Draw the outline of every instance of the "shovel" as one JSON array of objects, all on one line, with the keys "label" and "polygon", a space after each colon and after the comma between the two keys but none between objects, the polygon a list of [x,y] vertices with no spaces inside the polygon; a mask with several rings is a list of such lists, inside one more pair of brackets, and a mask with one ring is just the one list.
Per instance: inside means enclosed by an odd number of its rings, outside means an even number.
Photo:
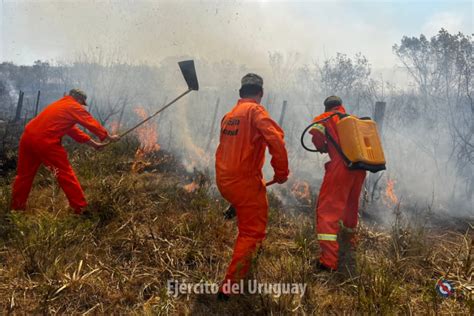
[{"label": "shovel", "polygon": [[121,138],[125,136],[139,127],[163,111],[190,92],[194,90],[195,91],[199,91],[199,86],[194,64],[193,60],[184,61],[178,62],[179,67],[186,82],[188,86],[188,90],[183,93],[164,106],[156,112],[133,127],[124,132],[120,136]]},{"label": "shovel", "polygon": [[[229,205],[229,207],[223,213],[224,219],[229,220],[235,217],[236,215],[236,210],[234,206],[233,205]],[[270,186],[276,183],[275,179],[266,183],[266,187]]]}]

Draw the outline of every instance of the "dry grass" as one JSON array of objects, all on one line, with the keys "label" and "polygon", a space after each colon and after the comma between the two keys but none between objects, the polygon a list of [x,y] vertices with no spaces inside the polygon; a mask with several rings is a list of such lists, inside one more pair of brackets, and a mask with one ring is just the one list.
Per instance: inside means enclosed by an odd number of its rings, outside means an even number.
[{"label": "dry grass", "polygon": [[[166,294],[166,280],[171,279],[220,282],[231,255],[236,233],[235,223],[223,220],[221,213],[226,203],[218,198],[206,175],[198,172],[187,174],[173,159],[160,156],[161,165],[147,166],[147,172],[137,174],[130,171],[136,144],[132,139],[99,153],[86,152],[74,147],[71,158],[84,187],[90,204],[87,216],[75,216],[69,212],[65,198],[49,174],[44,171],[38,176],[27,213],[8,213],[9,178],[4,179],[0,186],[1,225],[0,230],[0,302],[3,314],[210,314],[314,314],[323,313],[352,314],[356,313],[373,314],[472,314],[474,310],[472,295],[466,287],[473,284],[473,256],[472,231],[465,234],[445,230],[434,231],[411,221],[400,211],[391,231],[362,226],[359,231],[360,245],[358,252],[359,276],[348,280],[333,274],[315,271],[313,267],[318,251],[313,228],[313,218],[310,214],[287,211],[272,195],[268,236],[252,271],[252,276],[261,282],[304,282],[309,285],[305,296],[284,295],[278,298],[267,295],[241,295],[225,303],[217,302],[214,296],[196,295],[174,298]],[[444,300],[434,290],[435,281],[444,276],[455,284],[455,296]],[[195,192],[187,192],[182,186],[194,180],[201,185]]]}]

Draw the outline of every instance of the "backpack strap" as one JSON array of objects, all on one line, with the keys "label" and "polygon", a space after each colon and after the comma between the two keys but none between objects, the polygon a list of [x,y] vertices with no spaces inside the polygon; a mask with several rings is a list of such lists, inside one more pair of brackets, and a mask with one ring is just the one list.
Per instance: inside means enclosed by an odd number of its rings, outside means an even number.
[{"label": "backpack strap", "polygon": [[[304,142],[304,137],[307,131],[309,130],[316,124],[322,123],[327,121],[333,117],[334,116],[338,115],[340,119],[350,115],[345,113],[339,112],[335,112],[333,113],[327,117],[314,122],[313,122],[305,128],[302,134],[300,139],[302,147],[306,150],[312,152],[318,152],[318,150],[313,149],[306,146]],[[326,130],[326,136],[331,139],[331,141],[335,146],[338,151],[339,153],[339,151],[343,154],[341,149],[334,140],[327,132],[327,127]]]},{"label": "backpack strap", "polygon": [[342,157],[348,168],[351,168],[353,164],[347,157],[343,152],[342,149],[329,132],[327,128],[325,134],[328,140],[332,143],[336,150],[340,155]]},{"label": "backpack strap", "polygon": [[[329,132],[328,128],[325,129],[325,134],[328,140],[332,143],[336,150],[343,159],[346,164],[349,168],[351,168],[353,164],[347,157],[343,152],[342,148],[340,146],[335,140]],[[333,116],[338,115],[340,120],[341,119],[345,117],[350,116],[349,114],[338,112],[336,112],[325,119],[323,120],[326,121],[333,117]]]}]

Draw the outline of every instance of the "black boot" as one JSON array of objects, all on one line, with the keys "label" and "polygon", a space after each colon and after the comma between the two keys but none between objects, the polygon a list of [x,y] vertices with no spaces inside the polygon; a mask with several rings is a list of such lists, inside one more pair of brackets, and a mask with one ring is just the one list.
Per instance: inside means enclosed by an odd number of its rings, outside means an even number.
[{"label": "black boot", "polygon": [[334,272],[335,270],[323,264],[319,261],[316,264],[316,269],[322,271],[330,272]]}]

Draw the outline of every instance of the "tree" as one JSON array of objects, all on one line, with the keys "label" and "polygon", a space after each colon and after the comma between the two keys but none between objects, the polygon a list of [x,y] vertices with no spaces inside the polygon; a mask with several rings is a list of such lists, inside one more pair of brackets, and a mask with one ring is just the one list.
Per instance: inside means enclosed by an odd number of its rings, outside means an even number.
[{"label": "tree", "polygon": [[[400,44],[395,44],[392,49],[414,81],[422,97],[422,103],[426,126],[432,130],[426,135],[431,135],[433,147],[433,156],[438,157],[442,148],[448,146],[450,154],[444,156],[445,164],[449,164],[452,158],[456,158],[456,166],[459,174],[466,180],[466,195],[472,200],[474,192],[474,177],[473,173],[474,157],[474,107],[472,96],[473,41],[471,36],[467,36],[461,33],[451,34],[442,28],[438,33],[429,40],[423,35],[419,37],[403,37]],[[448,142],[444,141],[446,133],[450,137]],[[455,194],[455,188],[453,188],[453,197]]]},{"label": "tree", "polygon": [[322,92],[324,96],[333,95],[337,95],[342,98],[351,111],[356,112],[360,111],[362,106],[368,107],[372,108],[374,102],[375,82],[370,78],[371,72],[371,67],[366,57],[359,53],[352,58],[344,54],[337,53],[336,57],[325,60],[322,66],[316,65],[320,75],[320,80],[322,88]]}]

